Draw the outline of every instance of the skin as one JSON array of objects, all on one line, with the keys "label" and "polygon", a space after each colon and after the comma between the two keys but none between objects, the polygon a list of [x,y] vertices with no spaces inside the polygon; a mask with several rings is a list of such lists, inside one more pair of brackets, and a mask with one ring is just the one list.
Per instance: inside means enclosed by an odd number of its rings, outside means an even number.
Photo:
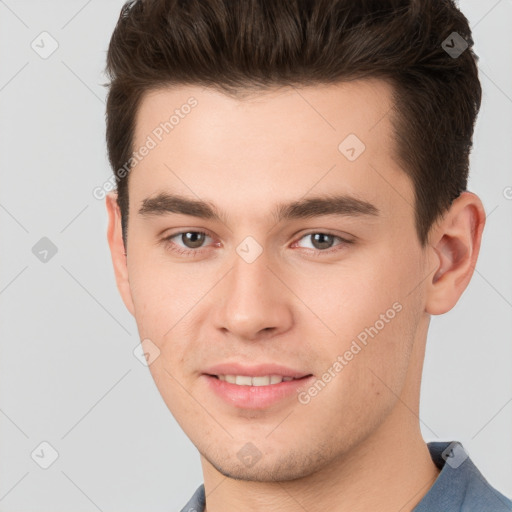
[{"label": "skin", "polygon": [[[414,225],[414,191],[410,180],[394,159],[393,133],[388,114],[391,107],[390,85],[375,79],[343,84],[277,88],[236,99],[198,85],[174,87],[146,94],[137,115],[134,148],[141,146],[153,129],[192,95],[199,104],[130,172],[128,240],[125,254],[115,193],[107,195],[108,237],[118,287],[126,307],[134,315],[141,339],[149,338],[161,352],[149,368],[166,405],[200,452],[209,512],[229,510],[322,511],[411,511],[439,476],[418,426],[420,383],[429,318],[451,310],[470,281],[478,254],[486,214],[477,195],[464,191],[431,229],[428,244],[422,249]],[[365,327],[370,327],[398,301],[402,309],[308,404],[300,404],[295,396],[263,410],[249,410],[230,406],[210,391],[202,374],[207,366],[224,362],[283,364],[320,378]],[[321,194],[348,194],[372,203],[380,215],[328,215],[277,222],[270,214],[276,204]],[[212,202],[225,215],[224,222],[180,214],[140,215],[143,200],[165,191]],[[366,150],[352,163],[338,149],[338,144],[351,132],[364,142]],[[249,264],[235,250],[248,235],[261,245],[262,255]],[[165,236],[202,229],[210,234],[198,250],[179,235],[164,243]],[[236,455],[250,441],[262,455],[257,463],[248,468]],[[333,237],[331,253],[314,244],[313,233],[327,233],[354,241],[349,245]],[[200,251],[193,256],[172,252],[171,247]]]}]

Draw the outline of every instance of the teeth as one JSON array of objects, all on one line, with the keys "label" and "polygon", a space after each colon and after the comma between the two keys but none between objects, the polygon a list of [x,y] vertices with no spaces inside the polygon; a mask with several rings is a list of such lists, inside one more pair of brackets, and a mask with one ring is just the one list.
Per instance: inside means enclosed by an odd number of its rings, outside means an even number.
[{"label": "teeth", "polygon": [[281,383],[282,382],[288,382],[294,379],[291,377],[283,377],[278,375],[258,376],[254,377],[237,375],[218,375],[219,380],[225,381],[232,384],[250,386],[263,386]]},{"label": "teeth", "polygon": [[[259,376],[257,377],[253,377],[251,380],[249,377],[249,380],[250,384],[252,380],[252,385],[257,386],[261,386],[270,385],[270,376]],[[237,377],[237,385],[238,383],[238,379],[241,377]]]},{"label": "teeth", "polygon": [[248,376],[236,376],[235,384],[240,385],[248,385],[248,386],[252,385],[252,378]]}]

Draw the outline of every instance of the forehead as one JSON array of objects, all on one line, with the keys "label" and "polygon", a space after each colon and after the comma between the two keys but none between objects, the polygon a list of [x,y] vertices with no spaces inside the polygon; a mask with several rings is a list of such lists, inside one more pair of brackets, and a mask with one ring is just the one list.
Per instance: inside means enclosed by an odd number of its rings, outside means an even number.
[{"label": "forehead", "polygon": [[[302,141],[309,150],[308,141],[315,146],[322,138],[327,147],[337,142],[350,132],[369,143],[383,142],[393,136],[389,116],[392,106],[392,86],[383,80],[369,79],[303,87],[285,86],[264,91],[242,92],[236,98],[210,88],[197,86],[179,86],[152,90],[143,95],[137,112],[134,143],[142,142],[143,137],[161,128],[164,136],[172,133],[174,140],[189,138],[184,136],[192,134],[186,128],[191,128],[196,136],[205,136],[203,142],[203,153],[208,149],[207,144],[218,145],[224,134],[229,133],[232,137],[249,142],[248,137],[261,143],[265,142],[266,149],[283,146],[286,142]],[[184,122],[188,117],[194,121]]]},{"label": "forehead", "polygon": [[393,105],[391,85],[384,81],[372,79],[325,85],[301,87],[283,87],[261,92],[256,92],[235,98],[209,88],[194,86],[169,87],[147,93],[139,104],[133,143],[134,150],[147,146],[151,148],[132,170],[130,178],[130,199],[142,200],[165,189],[178,189],[181,193],[215,200],[225,198],[233,208],[243,209],[248,203],[277,200],[295,200],[313,189],[317,192],[330,192],[333,188],[377,204],[382,211],[400,199],[411,206],[413,199],[411,183],[394,158],[395,141],[390,116]]}]

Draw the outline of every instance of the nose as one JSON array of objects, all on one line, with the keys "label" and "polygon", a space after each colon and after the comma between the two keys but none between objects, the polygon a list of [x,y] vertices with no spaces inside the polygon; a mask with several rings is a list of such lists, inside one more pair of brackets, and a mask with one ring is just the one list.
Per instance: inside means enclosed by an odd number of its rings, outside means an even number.
[{"label": "nose", "polygon": [[271,334],[275,335],[286,331],[292,326],[293,320],[292,304],[293,296],[290,291],[276,275],[276,271],[269,266],[269,262],[264,252],[254,261],[249,263],[242,258],[237,256],[232,269],[223,280],[221,286],[217,287],[217,296],[216,318],[217,328],[230,333],[237,338],[247,340],[256,340]]}]

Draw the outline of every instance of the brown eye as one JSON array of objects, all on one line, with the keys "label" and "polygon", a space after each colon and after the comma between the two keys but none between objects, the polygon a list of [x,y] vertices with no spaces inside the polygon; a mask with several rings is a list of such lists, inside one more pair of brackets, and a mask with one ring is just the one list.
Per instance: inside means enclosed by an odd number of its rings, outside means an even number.
[{"label": "brown eye", "polygon": [[200,231],[182,231],[163,238],[163,242],[165,242],[166,248],[174,252],[184,255],[195,255],[208,247],[204,245],[206,238],[211,238],[206,232]]},{"label": "brown eye", "polygon": [[313,233],[315,234],[306,235],[311,237],[312,245],[317,249],[326,249],[330,248],[333,244],[335,236],[323,233]]},{"label": "brown eye", "polygon": [[[328,253],[342,249],[348,245],[353,244],[353,240],[346,239],[337,235],[323,232],[312,232],[301,237],[294,245],[312,250],[317,252],[317,254]],[[309,241],[310,245],[299,245],[302,240]]]},{"label": "brown eye", "polygon": [[182,243],[184,243],[185,247],[193,249],[201,247],[204,242],[206,235],[202,232],[198,232],[191,231],[185,232],[180,234]]}]

